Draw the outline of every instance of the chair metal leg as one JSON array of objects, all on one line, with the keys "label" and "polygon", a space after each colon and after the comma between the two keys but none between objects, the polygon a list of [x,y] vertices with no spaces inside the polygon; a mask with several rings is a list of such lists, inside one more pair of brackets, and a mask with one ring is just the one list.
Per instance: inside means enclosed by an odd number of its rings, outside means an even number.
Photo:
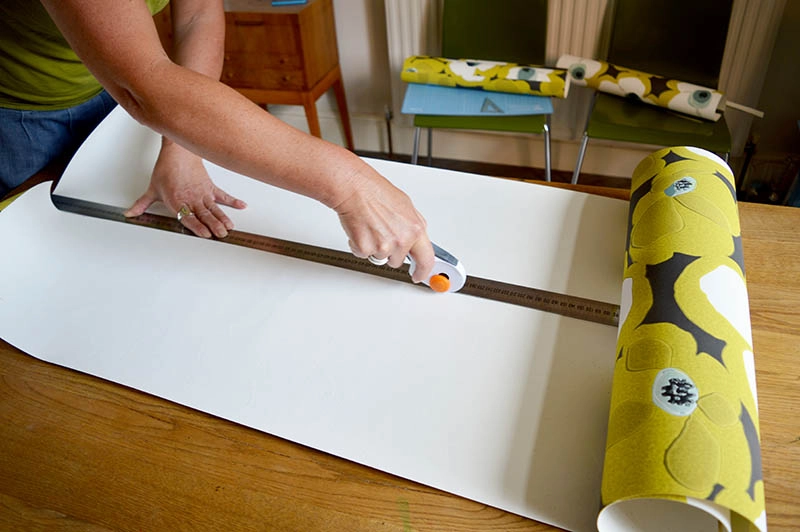
[{"label": "chair metal leg", "polygon": [[428,128],[428,138],[427,136],[428,144],[428,167],[432,166],[432,140],[433,128]]},{"label": "chair metal leg", "polygon": [[572,184],[577,184],[589,139],[588,134],[589,123],[597,100],[597,90],[593,93],[585,125],[583,135],[576,164],[571,181]]},{"label": "chair metal leg", "polygon": [[418,160],[419,144],[419,140],[420,132],[421,128],[416,127],[414,133],[413,143],[413,147],[411,159],[411,164],[416,165]]},{"label": "chair metal leg", "polygon": [[579,176],[588,142],[589,138],[587,133],[584,133],[582,139],[576,163],[575,169],[574,169],[571,181],[572,184],[577,184]]},{"label": "chair metal leg", "polygon": [[547,115],[544,130],[545,158],[545,178],[547,182],[551,182],[551,153],[550,130],[550,115]]}]

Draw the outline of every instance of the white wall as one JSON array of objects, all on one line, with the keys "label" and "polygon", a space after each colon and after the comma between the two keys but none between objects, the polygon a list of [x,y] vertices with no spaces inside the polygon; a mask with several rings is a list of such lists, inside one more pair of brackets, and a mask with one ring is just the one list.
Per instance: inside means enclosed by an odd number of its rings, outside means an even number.
[{"label": "white wall", "polygon": [[759,107],[765,112],[765,118],[754,121],[753,130],[758,153],[773,156],[800,155],[800,133],[797,128],[800,114],[800,53],[800,2],[790,0],[785,6],[775,45],[768,69]]}]

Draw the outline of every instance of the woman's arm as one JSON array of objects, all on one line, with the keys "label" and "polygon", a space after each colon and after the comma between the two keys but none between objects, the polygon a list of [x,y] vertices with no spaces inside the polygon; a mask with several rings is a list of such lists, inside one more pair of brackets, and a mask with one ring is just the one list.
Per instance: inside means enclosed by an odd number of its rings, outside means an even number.
[{"label": "woman's arm", "polygon": [[[162,147],[156,161],[149,186],[125,214],[132,217],[140,215],[154,202],[162,201],[174,214],[183,208],[192,212],[194,216],[182,217],[182,223],[199,236],[224,238],[235,225],[218,205],[220,204],[240,209],[246,207],[245,202],[228,194],[213,183],[200,157],[163,136]],[[173,37],[170,57],[178,64],[216,80],[220,78],[223,63],[225,23],[223,6],[221,0],[172,0],[170,5]]]},{"label": "woman's arm", "polygon": [[390,257],[390,266],[399,267],[407,254],[413,255],[418,265],[415,281],[424,279],[433,265],[433,251],[426,233],[426,224],[407,196],[356,156],[344,149],[301,132],[283,123],[219,81],[173,62],[161,46],[154,24],[143,0],[41,0],[77,54],[117,101],[137,120],[202,157],[242,174],[313,198],[336,210],[356,256]]}]

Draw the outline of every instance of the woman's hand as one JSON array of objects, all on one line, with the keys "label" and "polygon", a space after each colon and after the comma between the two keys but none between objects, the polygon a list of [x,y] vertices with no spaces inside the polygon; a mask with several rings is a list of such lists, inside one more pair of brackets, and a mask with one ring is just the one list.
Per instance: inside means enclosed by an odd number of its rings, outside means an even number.
[{"label": "woman's hand", "polygon": [[183,209],[184,214],[180,219],[184,226],[200,237],[208,238],[212,236],[224,238],[235,225],[218,205],[220,204],[239,209],[247,207],[245,202],[230,195],[213,184],[205,168],[201,158],[165,138],[162,143],[162,149],[156,162],[148,189],[124,214],[129,217],[141,215],[153,202],[162,201],[175,215]]},{"label": "woman's hand", "polygon": [[[434,263],[434,255],[431,243],[426,232],[426,222],[422,215],[416,210],[408,196],[376,173],[375,175],[353,179],[354,190],[344,201],[334,206],[349,241],[352,252],[357,256],[363,258],[388,259],[389,266],[396,268],[402,265],[407,255],[411,256],[417,264],[413,279],[415,283],[427,279]],[[370,172],[375,172],[365,164]]]}]

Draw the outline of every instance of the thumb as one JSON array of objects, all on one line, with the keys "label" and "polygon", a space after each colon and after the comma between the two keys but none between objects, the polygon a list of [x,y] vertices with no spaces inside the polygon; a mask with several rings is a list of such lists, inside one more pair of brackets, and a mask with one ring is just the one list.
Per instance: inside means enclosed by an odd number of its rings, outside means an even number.
[{"label": "thumb", "polygon": [[157,200],[156,196],[149,188],[142,196],[138,198],[132,206],[128,210],[124,212],[124,216],[129,217],[134,217],[144,213],[149,206]]}]

